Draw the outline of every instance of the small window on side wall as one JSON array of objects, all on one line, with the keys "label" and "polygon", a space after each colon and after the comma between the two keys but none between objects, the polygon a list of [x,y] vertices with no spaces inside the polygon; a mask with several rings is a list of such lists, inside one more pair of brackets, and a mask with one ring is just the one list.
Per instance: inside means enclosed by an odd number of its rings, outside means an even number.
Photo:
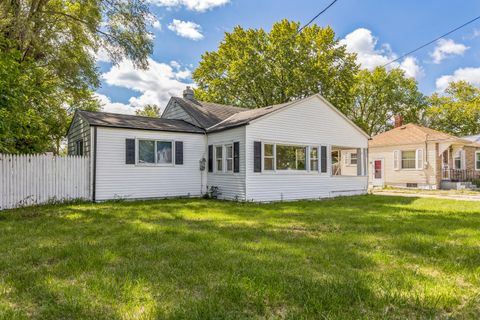
[{"label": "small window on side wall", "polygon": [[218,172],[222,172],[223,170],[223,147],[221,146],[216,146],[215,149],[216,168],[217,173]]},{"label": "small window on side wall", "polygon": [[138,163],[143,164],[154,164],[155,162],[155,141],[151,140],[139,140],[139,146]]},{"label": "small window on side wall", "polygon": [[475,168],[476,170],[480,170],[480,151],[477,151],[475,154]]},{"label": "small window on side wall", "polygon": [[225,146],[226,158],[226,171],[229,172],[233,172],[233,145],[230,144]]},{"label": "small window on side wall", "polygon": [[272,144],[264,144],[264,170],[270,170],[268,171],[274,170],[274,145]]},{"label": "small window on side wall", "polygon": [[318,154],[318,148],[316,147],[312,147],[310,150],[310,170],[313,171],[318,171],[318,161],[319,163]]},{"label": "small window on side wall", "polygon": [[357,153],[350,153],[350,163],[348,164],[353,165],[357,165]]}]

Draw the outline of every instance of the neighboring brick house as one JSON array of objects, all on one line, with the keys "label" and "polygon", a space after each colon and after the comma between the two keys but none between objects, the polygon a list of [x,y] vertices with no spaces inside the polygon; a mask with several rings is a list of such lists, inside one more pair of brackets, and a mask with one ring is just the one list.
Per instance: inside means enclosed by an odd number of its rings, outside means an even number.
[{"label": "neighboring brick house", "polygon": [[480,143],[463,138],[459,138],[442,132],[411,123],[404,125],[397,123],[397,127],[393,129],[373,137],[369,142],[369,163],[370,167],[369,182],[370,186],[387,186],[437,189],[442,187],[442,182],[452,181],[459,182],[466,182],[480,179]]}]

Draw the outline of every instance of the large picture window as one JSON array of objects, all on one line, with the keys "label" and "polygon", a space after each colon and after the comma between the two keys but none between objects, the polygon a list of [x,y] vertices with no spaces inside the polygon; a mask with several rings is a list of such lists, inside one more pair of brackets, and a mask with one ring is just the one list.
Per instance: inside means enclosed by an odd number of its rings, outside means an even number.
[{"label": "large picture window", "polygon": [[138,164],[173,164],[173,143],[170,141],[143,140],[138,140]]},{"label": "large picture window", "polygon": [[416,167],[416,151],[412,150],[413,151],[402,151],[401,154],[401,168],[404,169],[415,169]]},{"label": "large picture window", "polygon": [[306,147],[302,146],[284,145],[276,145],[276,170],[306,170]]}]

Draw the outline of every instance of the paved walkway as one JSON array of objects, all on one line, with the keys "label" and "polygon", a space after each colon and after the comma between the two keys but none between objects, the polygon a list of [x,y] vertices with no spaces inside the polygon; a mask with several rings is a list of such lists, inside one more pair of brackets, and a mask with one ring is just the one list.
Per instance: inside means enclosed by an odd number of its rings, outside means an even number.
[{"label": "paved walkway", "polygon": [[420,191],[417,193],[412,193],[397,191],[380,190],[372,191],[372,193],[376,195],[395,196],[408,197],[431,198],[446,199],[457,200],[476,201],[480,201],[480,192],[478,195],[466,194],[445,194],[423,193]]}]

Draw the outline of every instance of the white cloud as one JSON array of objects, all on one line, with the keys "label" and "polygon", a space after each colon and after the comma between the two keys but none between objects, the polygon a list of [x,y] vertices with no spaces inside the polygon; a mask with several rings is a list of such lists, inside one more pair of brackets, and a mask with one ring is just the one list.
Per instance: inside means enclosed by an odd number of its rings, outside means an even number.
[{"label": "white cloud", "polygon": [[130,61],[126,61],[116,66],[112,66],[110,70],[102,75],[102,79],[109,85],[129,89],[141,94],[137,97],[131,97],[128,104],[111,103],[111,101],[105,101],[109,109],[124,113],[133,113],[136,108],[140,108],[147,104],[156,104],[162,108],[166,105],[171,96],[180,96],[187,85],[192,85],[181,81],[188,79],[191,73],[187,68],[182,69],[179,63],[175,62],[175,68],[171,64],[161,63],[149,58],[149,66],[147,70],[135,69]]},{"label": "white cloud", "polygon": [[160,6],[172,8],[177,7],[185,7],[189,10],[201,12],[220,6],[227,4],[230,0],[147,0],[151,3]]},{"label": "white cloud", "polygon": [[201,26],[193,22],[189,21],[183,21],[175,19],[168,25],[168,29],[174,32],[178,35],[182,37],[197,41],[203,39],[203,36],[201,32]]},{"label": "white cloud", "polygon": [[152,23],[152,27],[156,29],[161,30],[162,28],[162,26],[159,20],[157,19],[155,19]]},{"label": "white cloud", "polygon": [[443,60],[448,57],[451,57],[457,55],[463,55],[464,53],[469,47],[459,43],[455,43],[452,39],[440,39],[437,43],[437,45],[434,50],[430,55],[432,57],[435,64],[439,64]]},{"label": "white cloud", "polygon": [[436,85],[437,91],[441,91],[445,90],[450,82],[463,80],[469,82],[474,85],[480,87],[480,68],[475,68],[469,67],[471,68],[461,68],[456,70],[453,74],[449,75],[444,75],[440,77],[436,80]]},{"label": "white cloud", "polygon": [[96,93],[95,92],[95,97],[100,103],[102,107],[102,111],[107,112],[115,113],[130,114],[135,114],[135,112],[136,108],[126,104],[116,102],[112,102],[110,98],[107,96],[102,94]]},{"label": "white cloud", "polygon": [[[345,36],[345,38],[340,40],[340,44],[345,45],[348,51],[357,54],[357,60],[363,68],[371,70],[378,66],[382,66],[398,57],[391,49],[389,44],[383,44],[378,49],[378,39],[374,36],[371,31],[365,28],[359,28]],[[417,60],[415,58],[408,56],[399,63],[395,62],[387,66],[388,69],[397,68],[404,70],[407,76],[417,78],[423,75],[423,71]]]}]

